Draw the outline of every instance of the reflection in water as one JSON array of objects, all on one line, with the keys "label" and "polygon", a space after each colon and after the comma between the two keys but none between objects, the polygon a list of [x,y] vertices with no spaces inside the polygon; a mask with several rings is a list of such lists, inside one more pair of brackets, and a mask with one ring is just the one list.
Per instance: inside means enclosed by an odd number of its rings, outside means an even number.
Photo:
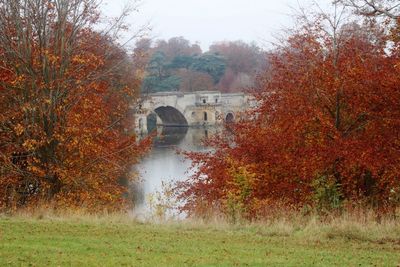
[{"label": "reflection in water", "polygon": [[161,147],[165,146],[169,147],[175,145],[179,145],[180,143],[185,137],[188,131],[188,127],[162,127],[157,128],[157,131],[161,128],[161,133],[157,132],[157,137],[154,139],[153,146],[156,147]]},{"label": "reflection in water", "polygon": [[[201,127],[197,128],[187,127],[157,127],[157,136],[153,143],[153,148],[137,167],[138,172],[143,180],[137,189],[142,192],[137,195],[146,196],[157,191],[161,191],[162,182],[166,182],[184,180],[193,174],[193,170],[188,170],[191,165],[190,160],[185,160],[183,156],[176,153],[176,149],[188,151],[204,151],[207,149],[202,143],[203,140],[215,132],[217,128],[205,128]],[[138,200],[136,212],[144,214],[148,209],[142,196]]]}]

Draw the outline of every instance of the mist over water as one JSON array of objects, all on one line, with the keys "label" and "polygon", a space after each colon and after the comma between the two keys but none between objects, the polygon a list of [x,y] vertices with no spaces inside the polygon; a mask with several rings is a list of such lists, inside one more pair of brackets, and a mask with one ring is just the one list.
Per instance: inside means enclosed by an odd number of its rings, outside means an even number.
[{"label": "mist over water", "polygon": [[153,148],[145,158],[140,162],[136,168],[141,177],[141,181],[137,186],[136,192],[139,196],[136,201],[135,215],[141,217],[146,217],[150,211],[147,200],[149,195],[162,191],[162,182],[167,183],[173,181],[180,181],[185,180],[194,173],[195,170],[191,169],[191,161],[183,156],[177,153],[177,150],[192,151],[206,151],[208,148],[203,145],[202,141],[211,136],[218,130],[214,127],[163,127],[159,126],[157,129],[157,136],[153,142]]}]

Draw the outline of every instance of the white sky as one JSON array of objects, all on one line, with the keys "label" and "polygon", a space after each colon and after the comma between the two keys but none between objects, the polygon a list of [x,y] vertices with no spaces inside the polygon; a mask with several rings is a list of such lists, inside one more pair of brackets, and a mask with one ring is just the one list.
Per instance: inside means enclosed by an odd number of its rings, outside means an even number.
[{"label": "white sky", "polygon": [[[134,29],[149,22],[152,28],[149,36],[158,39],[167,39],[178,36],[182,36],[192,42],[199,42],[203,50],[207,50],[209,45],[217,41],[232,40],[242,40],[248,42],[254,41],[259,45],[263,47],[269,47],[269,42],[274,41],[274,37],[278,34],[281,29],[292,26],[294,22],[289,15],[294,13],[293,8],[298,9],[300,6],[308,8],[313,0],[141,0],[141,4],[139,8],[139,13],[132,14],[129,20]],[[116,16],[128,0],[104,0],[102,10],[108,16]],[[323,7],[327,7],[332,0],[316,0],[317,4]]]}]

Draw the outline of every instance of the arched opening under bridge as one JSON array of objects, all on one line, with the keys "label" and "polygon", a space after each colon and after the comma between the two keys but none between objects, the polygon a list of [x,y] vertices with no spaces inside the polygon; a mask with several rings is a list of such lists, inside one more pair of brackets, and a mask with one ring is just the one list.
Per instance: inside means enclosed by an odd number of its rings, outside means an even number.
[{"label": "arched opening under bridge", "polygon": [[186,119],[182,113],[177,109],[173,107],[169,106],[161,106],[157,108],[154,111],[162,121],[162,125],[167,126],[188,126],[188,123]]}]

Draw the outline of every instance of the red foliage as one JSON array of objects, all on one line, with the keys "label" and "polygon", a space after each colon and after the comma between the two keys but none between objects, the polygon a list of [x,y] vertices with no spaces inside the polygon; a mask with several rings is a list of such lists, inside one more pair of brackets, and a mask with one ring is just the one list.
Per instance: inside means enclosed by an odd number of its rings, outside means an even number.
[{"label": "red foliage", "polygon": [[317,205],[327,199],[333,207],[335,199],[340,202],[361,199],[376,207],[391,207],[400,187],[400,129],[399,52],[396,38],[392,51],[387,48],[387,36],[376,26],[363,28],[354,24],[345,26],[336,34],[341,38],[333,39],[317,20],[313,27],[306,26],[288,38],[287,43],[271,54],[269,71],[260,77],[260,87],[256,95],[259,105],[245,120],[232,125],[212,142],[213,152],[188,154],[195,164],[199,166],[198,172],[189,180],[178,185],[180,197],[186,201],[183,209],[192,213],[202,211],[204,207],[220,209],[225,212],[231,212],[232,207],[250,217],[260,212],[270,203],[284,203],[298,207],[306,205]]}]

